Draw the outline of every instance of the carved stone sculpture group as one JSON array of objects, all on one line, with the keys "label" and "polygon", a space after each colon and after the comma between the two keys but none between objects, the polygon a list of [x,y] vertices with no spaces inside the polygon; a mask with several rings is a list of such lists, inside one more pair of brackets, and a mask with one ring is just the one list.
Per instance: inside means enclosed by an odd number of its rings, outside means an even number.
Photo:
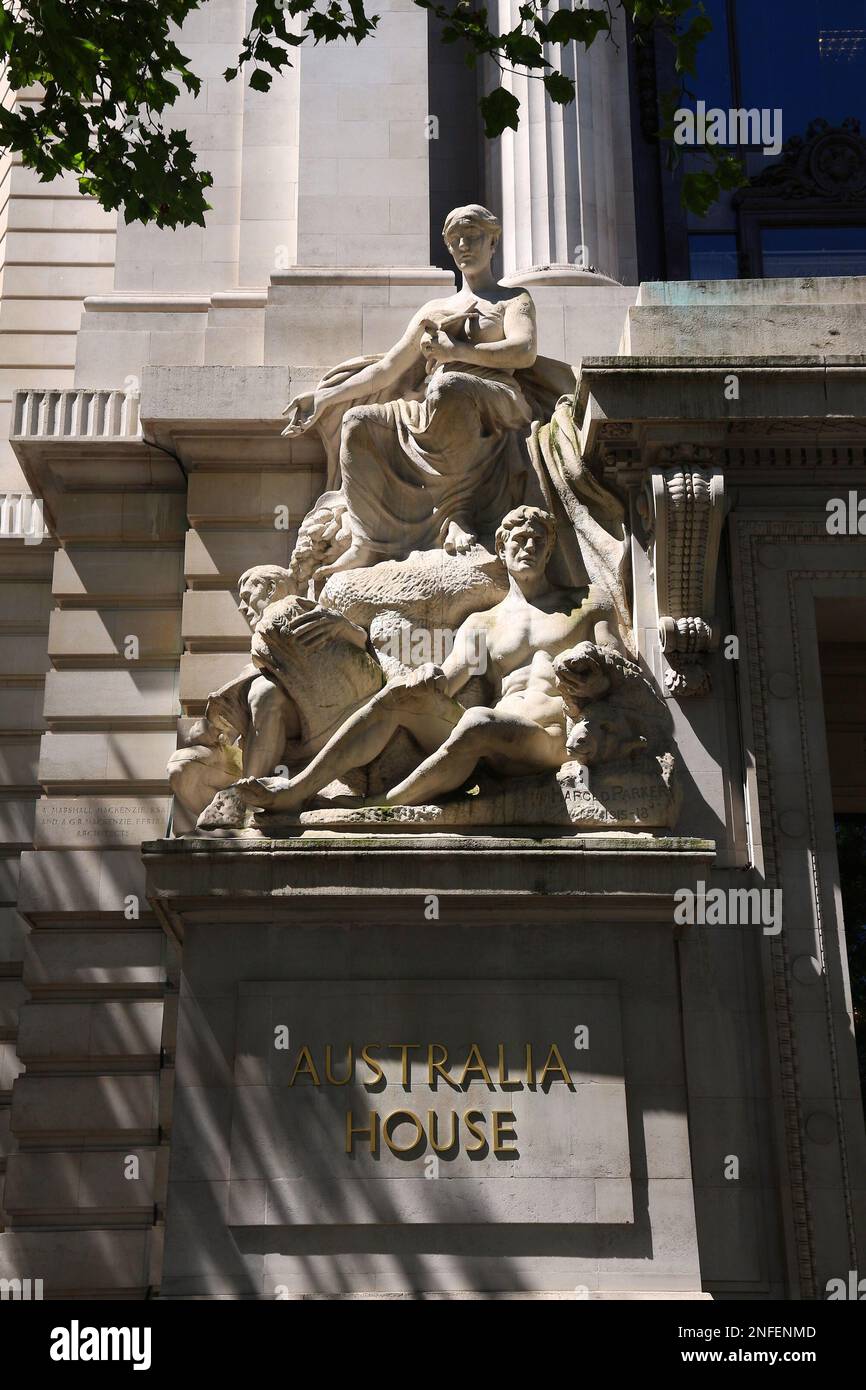
[{"label": "carved stone sculpture group", "polygon": [[490,269],[500,225],[488,210],[472,204],[448,215],[443,235],[463,279],[457,294],[423,305],[387,354],[339,364],[312,391],[289,402],[286,436],[317,430],[328,458],[328,488],[303,521],[288,566],[255,565],[239,579],[240,606],[252,629],[250,662],[208,700],[206,712],[168,765],[179,829],[212,836],[309,824],[435,825],[540,824],[591,827],[671,825],[677,810],[673,741],[666,704],[631,656],[623,510],[619,498],[583,464],[571,417],[571,369],[538,356],[534,306],[527,290],[497,284]]}]

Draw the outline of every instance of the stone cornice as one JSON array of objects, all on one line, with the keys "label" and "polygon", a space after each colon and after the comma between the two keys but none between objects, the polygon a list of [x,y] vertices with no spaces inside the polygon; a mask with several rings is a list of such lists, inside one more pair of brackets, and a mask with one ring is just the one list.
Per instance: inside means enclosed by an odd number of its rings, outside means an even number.
[{"label": "stone cornice", "polygon": [[728,504],[725,485],[732,474],[739,483],[785,485],[789,508],[791,484],[806,488],[831,479],[849,485],[866,479],[866,357],[730,357],[706,359],[612,357],[585,359],[579,367],[574,412],[583,455],[590,465],[633,493],[636,517],[652,559],[655,612],[668,692],[679,698],[707,693],[711,687],[705,658],[717,647],[720,633],[715,612],[716,575],[722,527]]},{"label": "stone cornice", "polygon": [[[549,923],[553,914],[583,917],[595,927],[603,920],[672,924],[673,893],[714,871],[714,882],[725,880],[715,869],[716,847],[712,840],[623,832],[523,837],[518,831],[500,836],[338,835],[277,840],[262,837],[225,839],[187,838],[143,842],[141,850],[148,877],[147,896],[167,935],[181,942],[187,922],[225,917],[238,924],[258,920],[296,920],[302,898],[305,914],[333,910],[333,899],[351,895],[353,921],[382,920],[383,914],[405,906],[406,897],[445,893],[463,916],[502,918],[510,906],[523,922]],[[611,873],[616,874],[617,892],[611,892]]]},{"label": "stone cornice", "polygon": [[275,287],[295,286],[374,285],[405,285],[430,286],[452,293],[455,281],[453,272],[436,267],[314,267],[297,266],[272,274],[271,285]]},{"label": "stone cornice", "polygon": [[641,474],[661,450],[682,442],[714,449],[719,466],[740,469],[745,467],[777,476],[776,460],[761,457],[754,451],[791,449],[807,452],[809,469],[866,470],[866,356],[701,358],[585,357],[579,366],[574,410],[584,457],[596,466]]}]

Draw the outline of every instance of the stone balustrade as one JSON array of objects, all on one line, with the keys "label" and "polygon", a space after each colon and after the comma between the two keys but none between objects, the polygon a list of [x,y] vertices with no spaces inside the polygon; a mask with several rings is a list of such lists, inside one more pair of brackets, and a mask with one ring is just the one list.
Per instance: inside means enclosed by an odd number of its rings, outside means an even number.
[{"label": "stone balustrade", "polygon": [[59,439],[86,438],[101,439],[134,438],[140,436],[139,393],[134,390],[108,389],[28,389],[14,391],[12,438],[48,438]]},{"label": "stone balustrade", "polygon": [[41,499],[34,497],[28,492],[10,491],[0,493],[0,538],[37,543],[48,533],[45,525]]}]

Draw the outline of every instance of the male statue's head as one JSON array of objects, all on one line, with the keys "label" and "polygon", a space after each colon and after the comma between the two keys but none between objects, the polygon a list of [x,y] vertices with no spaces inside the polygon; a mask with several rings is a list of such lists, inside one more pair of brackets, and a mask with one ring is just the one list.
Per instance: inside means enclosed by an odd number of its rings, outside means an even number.
[{"label": "male statue's head", "polygon": [[502,231],[500,220],[487,209],[476,203],[453,209],[446,218],[443,229],[443,239],[459,270],[465,275],[481,272],[488,268]]},{"label": "male statue's head", "polygon": [[505,565],[510,577],[523,587],[523,583],[536,582],[543,578],[548,560],[556,541],[556,525],[552,515],[539,507],[528,505],[522,505],[507,513],[496,532],[495,543],[496,553]]},{"label": "male statue's head", "polygon": [[258,565],[250,568],[242,575],[238,583],[239,605],[242,612],[251,626],[255,625],[267,606],[293,593],[293,582],[289,571],[281,566],[271,565]]}]

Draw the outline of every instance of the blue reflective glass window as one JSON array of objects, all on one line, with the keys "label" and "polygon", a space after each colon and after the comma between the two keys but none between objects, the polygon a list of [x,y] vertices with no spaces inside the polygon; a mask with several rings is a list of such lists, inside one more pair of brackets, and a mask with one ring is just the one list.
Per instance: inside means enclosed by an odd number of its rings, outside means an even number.
[{"label": "blue reflective glass window", "polygon": [[703,0],[704,9],[713,26],[711,31],[698,46],[696,75],[687,84],[694,92],[696,98],[704,100],[708,108],[719,107],[728,110],[733,104],[733,93],[728,24],[728,0]]},{"label": "blue reflective glass window", "polygon": [[803,132],[811,119],[821,115],[836,125],[846,116],[864,116],[866,77],[866,0],[745,0],[732,0],[736,5],[736,30],[742,106],[782,110],[783,138]]},{"label": "blue reflective glass window", "polygon": [[729,279],[738,277],[738,263],[736,237],[732,234],[696,234],[689,237],[690,276],[692,280],[713,279]]},{"label": "blue reflective glass window", "polygon": [[761,232],[763,277],[836,276],[866,274],[866,226],[764,227]]}]

